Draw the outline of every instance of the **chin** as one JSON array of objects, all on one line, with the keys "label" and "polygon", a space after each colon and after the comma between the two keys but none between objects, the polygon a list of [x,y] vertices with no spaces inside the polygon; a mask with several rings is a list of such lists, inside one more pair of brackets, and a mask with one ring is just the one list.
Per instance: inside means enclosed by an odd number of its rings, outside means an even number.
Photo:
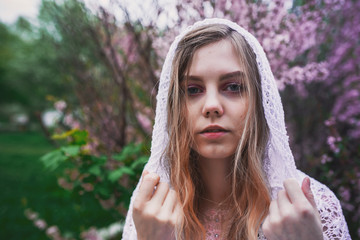
[{"label": "chin", "polygon": [[235,148],[234,150],[232,149],[226,150],[228,149],[224,149],[224,147],[219,147],[221,148],[203,149],[199,149],[199,151],[195,150],[198,154],[199,154],[200,158],[209,159],[226,159],[233,158],[233,157],[235,153]]}]

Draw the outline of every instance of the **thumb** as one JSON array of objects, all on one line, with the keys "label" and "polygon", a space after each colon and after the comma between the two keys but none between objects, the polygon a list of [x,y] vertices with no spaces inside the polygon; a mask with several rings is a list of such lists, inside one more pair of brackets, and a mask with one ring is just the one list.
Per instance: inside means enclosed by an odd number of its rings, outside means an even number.
[{"label": "thumb", "polygon": [[310,179],[307,177],[305,177],[302,183],[302,184],[301,188],[305,196],[313,207],[316,209],[317,209],[317,208],[314,196],[311,189],[310,184]]}]

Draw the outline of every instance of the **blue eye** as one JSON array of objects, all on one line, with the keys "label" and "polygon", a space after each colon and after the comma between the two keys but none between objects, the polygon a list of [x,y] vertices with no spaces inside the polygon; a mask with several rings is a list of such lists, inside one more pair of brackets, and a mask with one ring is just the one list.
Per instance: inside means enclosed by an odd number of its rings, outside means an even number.
[{"label": "blue eye", "polygon": [[227,84],[224,88],[224,91],[228,91],[234,93],[239,93],[243,91],[244,89],[244,88],[243,84],[237,83],[231,83]]},{"label": "blue eye", "polygon": [[202,92],[202,89],[198,87],[194,86],[188,86],[187,91],[188,95],[196,95]]}]

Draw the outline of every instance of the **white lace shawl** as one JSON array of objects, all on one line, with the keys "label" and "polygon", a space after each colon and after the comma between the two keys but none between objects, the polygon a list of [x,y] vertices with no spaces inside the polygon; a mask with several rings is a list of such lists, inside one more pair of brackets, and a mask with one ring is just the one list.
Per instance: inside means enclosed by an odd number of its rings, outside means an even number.
[{"label": "white lace shawl", "polygon": [[[272,199],[276,198],[278,190],[283,189],[283,181],[288,178],[296,178],[300,183],[306,175],[298,170],[296,168],[293,156],[289,146],[288,138],[285,125],[283,107],[276,83],[267,58],[259,42],[247,31],[235,23],[224,19],[205,19],[189,27],[178,36],[176,38],[172,44],[165,60],[160,78],[157,100],[155,123],[152,136],[151,156],[144,169],[152,172],[156,172],[160,177],[161,181],[169,183],[169,177],[166,171],[160,166],[160,159],[168,142],[167,125],[167,98],[170,80],[171,65],[178,43],[184,36],[188,32],[198,27],[211,24],[224,24],[237,31],[243,36],[255,53],[261,80],[263,102],[263,106],[267,123],[270,129],[270,135],[266,150],[266,154],[263,167],[268,179],[271,189]],[[311,178],[311,187],[314,194],[317,206],[321,216],[323,227],[324,239],[351,239],[349,233],[347,225],[343,215],[339,201],[331,191],[324,185]],[[137,194],[139,183],[132,195],[131,201],[124,228],[123,237],[124,240],[137,240],[137,235],[136,230],[133,222],[132,213],[133,202]],[[259,239],[266,239],[260,231],[259,235]]]}]

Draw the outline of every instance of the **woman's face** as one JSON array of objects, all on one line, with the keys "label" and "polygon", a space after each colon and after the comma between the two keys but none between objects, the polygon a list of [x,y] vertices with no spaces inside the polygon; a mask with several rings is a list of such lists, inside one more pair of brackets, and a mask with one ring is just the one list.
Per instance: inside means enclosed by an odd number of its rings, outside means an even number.
[{"label": "woman's face", "polygon": [[235,152],[240,140],[248,107],[248,98],[246,94],[244,68],[241,64],[234,48],[229,40],[222,40],[202,47],[195,52],[189,70],[189,77],[185,88],[187,91],[187,109],[188,123],[194,138],[194,143],[192,147],[202,158],[222,159],[232,157]]}]

